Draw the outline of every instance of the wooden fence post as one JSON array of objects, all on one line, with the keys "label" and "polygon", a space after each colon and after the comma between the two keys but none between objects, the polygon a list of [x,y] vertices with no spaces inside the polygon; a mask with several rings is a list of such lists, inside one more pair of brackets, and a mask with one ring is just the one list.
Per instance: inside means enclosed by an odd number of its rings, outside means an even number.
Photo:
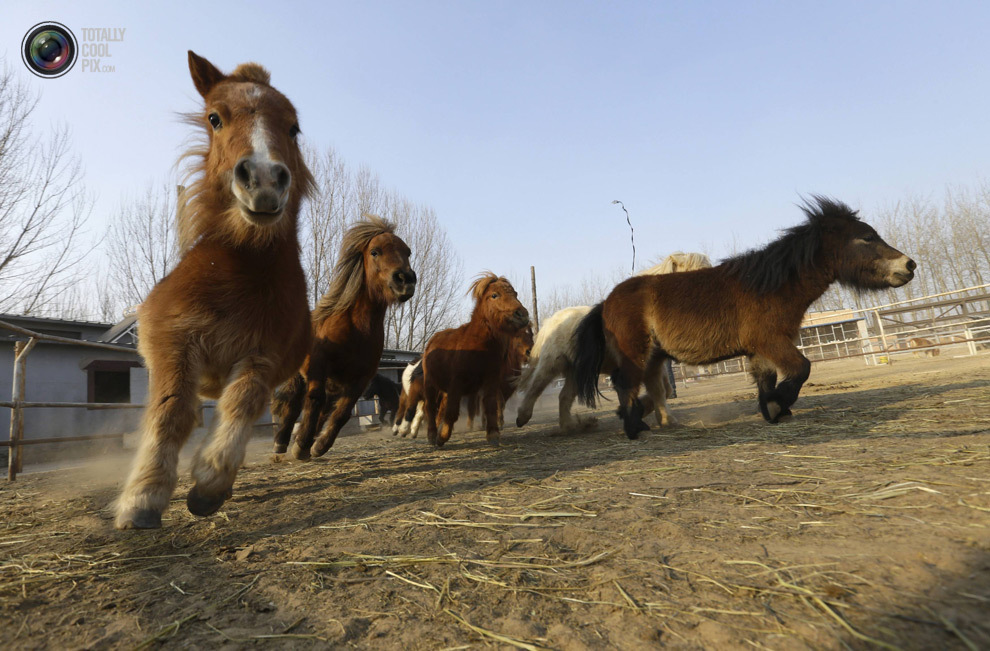
[{"label": "wooden fence post", "polygon": [[26,383],[26,359],[27,355],[38,341],[32,337],[27,342],[15,341],[14,350],[14,363],[12,389],[12,402],[10,426],[10,444],[8,462],[8,480],[12,481],[16,478],[16,474],[23,470],[22,455],[22,447],[16,444],[23,439],[24,424],[22,403],[24,402]]}]

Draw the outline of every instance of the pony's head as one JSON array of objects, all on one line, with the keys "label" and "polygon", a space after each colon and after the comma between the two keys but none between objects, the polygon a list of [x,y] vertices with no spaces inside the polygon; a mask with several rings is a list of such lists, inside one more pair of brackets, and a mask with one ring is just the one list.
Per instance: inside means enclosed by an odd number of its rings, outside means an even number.
[{"label": "pony's head", "polygon": [[836,281],[859,290],[882,289],[902,286],[912,280],[917,265],[914,261],[885,242],[873,227],[858,218],[857,213],[841,202],[815,195],[813,202],[806,202],[802,208],[808,218],[809,224],[820,232],[825,263],[830,266]]},{"label": "pony's head", "polygon": [[529,313],[518,299],[517,293],[509,281],[490,272],[483,272],[474,281],[468,291],[476,303],[472,315],[472,321],[480,320],[487,324],[492,331],[510,335],[529,324]]},{"label": "pony's head", "polygon": [[529,362],[534,344],[535,339],[533,331],[532,325],[528,325],[516,333],[513,337],[511,343],[511,353],[513,365],[520,368]]},{"label": "pony's head", "polygon": [[365,289],[373,300],[386,304],[406,301],[413,296],[416,285],[416,275],[409,263],[411,251],[404,241],[395,234],[393,224],[376,216],[368,215],[363,219],[351,225],[342,237],[341,247],[333,273],[330,288],[321,298],[314,313],[314,320],[321,321],[336,313],[343,312],[350,308]]},{"label": "pony's head", "polygon": [[[204,102],[203,111],[188,116],[190,121],[203,127],[208,137],[205,147],[192,153],[202,154],[202,160],[191,173],[199,175],[190,189],[187,202],[193,210],[184,210],[186,224],[180,224],[180,238],[185,248],[201,236],[211,233],[218,234],[235,243],[266,242],[294,227],[294,218],[301,198],[311,190],[314,180],[304,162],[297,140],[299,128],[296,112],[290,101],[270,85],[269,73],[257,63],[246,63],[239,66],[229,75],[222,73],[209,61],[189,51],[188,56],[191,77]],[[287,214],[293,215],[291,226],[282,217]]]},{"label": "pony's head", "polygon": [[[403,240],[390,230],[386,230],[375,235],[368,240],[362,251],[365,278],[369,286],[378,288],[386,303],[404,302],[413,297],[416,287],[417,277],[409,262],[411,250]],[[376,217],[367,217],[371,224],[391,225]]]}]

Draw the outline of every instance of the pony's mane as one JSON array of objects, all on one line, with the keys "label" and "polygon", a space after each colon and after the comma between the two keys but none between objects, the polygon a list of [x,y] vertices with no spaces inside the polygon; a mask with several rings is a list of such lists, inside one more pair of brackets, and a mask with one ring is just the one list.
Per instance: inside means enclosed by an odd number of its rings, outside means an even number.
[{"label": "pony's mane", "polygon": [[[245,243],[257,246],[268,246],[290,224],[283,218],[270,227],[248,226],[240,216],[238,207],[232,205],[217,214],[207,197],[215,189],[207,187],[206,165],[209,152],[209,135],[202,111],[179,114],[180,121],[197,128],[199,136],[179,158],[177,165],[186,164],[180,183],[185,187],[178,197],[176,220],[180,255],[186,253],[201,238],[208,233],[213,237],[235,244]],[[238,66],[225,80],[239,82],[251,81],[279,92],[270,86],[270,73],[257,63],[245,63]],[[303,159],[298,180],[301,184],[301,198],[308,196],[315,190],[316,182]]]},{"label": "pony's mane", "polygon": [[636,273],[637,276],[652,275],[659,275],[693,270],[712,267],[711,262],[707,255],[700,253],[690,253],[676,252],[669,255],[656,265]]},{"label": "pony's mane", "polygon": [[498,276],[492,272],[488,271],[483,271],[477,275],[469,287],[468,294],[472,297],[476,304],[480,302],[486,293],[489,286],[493,283],[502,280],[509,282],[506,278]]},{"label": "pony's mane", "polygon": [[363,258],[363,252],[368,243],[378,235],[395,232],[395,224],[373,215],[365,215],[363,219],[354,223],[343,235],[340,251],[333,272],[329,289],[320,299],[313,313],[313,323],[320,323],[335,314],[343,312],[353,306],[365,282]]},{"label": "pony's mane", "polygon": [[738,278],[746,288],[759,294],[775,292],[802,269],[812,266],[821,248],[826,222],[834,220],[859,221],[856,211],[840,201],[817,195],[812,195],[812,200],[805,200],[800,207],[807,217],[806,222],[785,230],[783,236],[761,249],[752,250],[724,261],[720,266],[725,272]]}]

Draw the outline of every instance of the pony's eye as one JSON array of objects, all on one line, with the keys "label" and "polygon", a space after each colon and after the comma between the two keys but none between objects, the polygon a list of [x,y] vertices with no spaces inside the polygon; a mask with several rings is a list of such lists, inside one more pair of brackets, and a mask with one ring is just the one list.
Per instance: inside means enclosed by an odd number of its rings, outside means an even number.
[{"label": "pony's eye", "polygon": [[878,238],[876,234],[867,234],[858,239],[866,243],[871,243],[876,242]]},{"label": "pony's eye", "polygon": [[494,293],[491,295],[491,299],[496,299],[500,296],[499,295],[498,293]]},{"label": "pony's eye", "polygon": [[209,113],[208,119],[210,123],[214,130],[219,130],[222,126],[222,122],[220,116],[216,113]]},{"label": "pony's eye", "polygon": [[373,257],[377,257],[380,255],[380,251],[377,249],[373,249],[370,253],[371,256]]},{"label": "pony's eye", "polygon": [[293,124],[291,128],[290,129],[290,137],[294,139],[297,137],[300,132],[300,128],[299,128],[298,124]]}]

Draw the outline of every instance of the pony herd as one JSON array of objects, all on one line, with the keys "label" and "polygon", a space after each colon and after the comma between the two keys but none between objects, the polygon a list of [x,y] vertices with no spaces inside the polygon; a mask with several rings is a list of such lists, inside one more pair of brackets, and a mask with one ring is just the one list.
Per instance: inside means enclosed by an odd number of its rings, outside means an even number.
[{"label": "pony herd", "polygon": [[115,509],[117,528],[158,528],[176,486],[178,453],[193,429],[201,397],[217,398],[217,424],[194,455],[187,508],[198,517],[215,513],[229,497],[254,424],[268,404],[279,422],[274,448],[302,460],[327,453],[362,395],[376,395],[396,413],[395,431],[407,435],[425,417],[429,442],[439,449],[448,441],[465,400],[471,421],[481,409],[488,442],[498,444],[506,399],[517,389],[523,394],[515,424],[528,422],[536,399],[554,378],[565,378],[559,400],[561,429],[577,425],[570,408],[577,397],[594,407],[600,373],[608,373],[618,396],[618,413],[629,439],[650,428],[643,418],[655,410],[658,424],[674,422],[665,406],[671,390],[666,370],[670,360],[702,365],[740,355],[747,355],[757,387],[759,411],[770,423],[788,415],[811,366],[794,345],[803,313],[834,281],[862,290],[901,286],[912,279],[916,263],[889,246],[845,204],[818,196],[803,206],[806,221],[763,249],[736,256],[713,268],[704,256],[681,255],[617,285],[602,304],[564,309],[551,317],[534,339],[529,316],[508,279],[484,272],[470,285],[474,306],[468,323],[433,335],[418,363],[404,371],[402,396],[375,377],[384,344],[385,310],[414,296],[417,277],[410,263],[412,253],[389,222],[369,216],[346,231],[329,290],[310,314],[299,253],[297,220],[300,204],[314,186],[296,138],[300,131],[294,106],[270,84],[268,71],[254,63],[243,64],[227,75],[190,50],[189,71],[205,107],[188,119],[206,134],[204,145],[191,151],[193,182],[185,194],[177,222],[182,256],[174,270],[154,287],[139,309],[140,350],[149,371],[149,390],[139,450]]}]

